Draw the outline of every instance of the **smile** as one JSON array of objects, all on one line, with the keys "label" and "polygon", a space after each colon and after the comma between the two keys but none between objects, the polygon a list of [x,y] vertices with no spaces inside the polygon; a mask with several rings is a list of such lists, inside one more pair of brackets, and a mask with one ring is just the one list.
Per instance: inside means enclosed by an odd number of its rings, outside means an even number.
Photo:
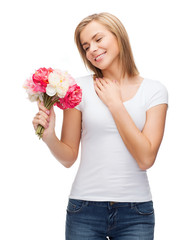
[{"label": "smile", "polygon": [[99,61],[105,56],[106,52],[103,53],[94,58],[95,61]]}]

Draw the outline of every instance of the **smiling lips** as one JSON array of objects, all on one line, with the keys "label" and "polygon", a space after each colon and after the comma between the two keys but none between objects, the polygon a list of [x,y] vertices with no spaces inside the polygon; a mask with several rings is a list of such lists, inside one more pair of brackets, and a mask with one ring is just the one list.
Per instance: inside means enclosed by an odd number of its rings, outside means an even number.
[{"label": "smiling lips", "polygon": [[103,53],[95,57],[94,60],[98,62],[99,61],[103,58],[106,53],[106,52]]}]

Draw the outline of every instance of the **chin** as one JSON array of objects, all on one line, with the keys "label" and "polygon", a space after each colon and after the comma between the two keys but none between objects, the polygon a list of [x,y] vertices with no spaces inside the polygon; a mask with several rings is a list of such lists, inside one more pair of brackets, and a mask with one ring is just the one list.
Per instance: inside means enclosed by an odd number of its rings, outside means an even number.
[{"label": "chin", "polygon": [[106,63],[101,63],[103,64],[94,65],[95,67],[101,70],[105,70],[109,68],[110,64]]}]

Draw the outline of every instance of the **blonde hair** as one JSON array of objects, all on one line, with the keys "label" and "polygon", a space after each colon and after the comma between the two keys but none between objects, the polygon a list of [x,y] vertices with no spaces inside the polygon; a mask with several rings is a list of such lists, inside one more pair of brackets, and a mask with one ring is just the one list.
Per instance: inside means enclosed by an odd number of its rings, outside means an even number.
[{"label": "blonde hair", "polygon": [[130,44],[128,35],[125,28],[119,19],[113,15],[109,13],[103,12],[104,13],[94,14],[89,16],[85,18],[80,22],[76,28],[75,33],[75,42],[86,67],[87,67],[94,72],[94,74],[98,77],[103,77],[102,72],[101,70],[92,65],[90,61],[86,58],[86,54],[84,50],[80,41],[80,34],[82,31],[86,26],[88,24],[92,21],[96,21],[101,24],[105,26],[111,33],[115,35],[118,41],[118,43],[120,51],[120,60],[122,64],[122,69],[123,77],[127,74],[130,78],[139,74],[137,67],[136,67],[132,51]]}]

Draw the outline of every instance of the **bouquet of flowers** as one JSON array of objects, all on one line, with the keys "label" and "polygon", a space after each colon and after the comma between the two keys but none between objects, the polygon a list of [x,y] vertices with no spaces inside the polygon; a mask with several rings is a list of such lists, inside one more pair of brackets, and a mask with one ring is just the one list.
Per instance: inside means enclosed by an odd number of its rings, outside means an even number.
[{"label": "bouquet of flowers", "polygon": [[[28,94],[29,100],[33,102],[36,101],[43,101],[44,106],[49,110],[53,105],[57,106],[61,109],[73,108],[81,102],[82,98],[82,91],[80,87],[76,83],[73,77],[65,71],[64,72],[58,69],[46,68],[39,68],[30,78],[26,80],[23,86]],[[44,127],[39,124],[37,128],[36,133],[41,139],[43,135]]]}]

